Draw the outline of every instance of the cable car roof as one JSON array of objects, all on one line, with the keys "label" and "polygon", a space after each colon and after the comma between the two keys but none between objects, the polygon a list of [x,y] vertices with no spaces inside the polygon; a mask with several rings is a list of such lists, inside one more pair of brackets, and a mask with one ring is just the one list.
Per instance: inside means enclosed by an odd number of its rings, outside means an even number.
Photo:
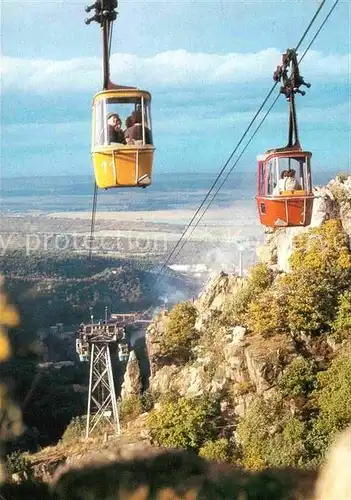
[{"label": "cable car roof", "polygon": [[306,157],[306,156],[310,158],[312,157],[312,153],[308,151],[305,151],[300,149],[296,149],[290,148],[292,149],[275,149],[269,150],[264,153],[257,156],[257,161],[265,161],[271,158],[276,157],[286,158],[289,157]]},{"label": "cable car roof", "polygon": [[120,89],[118,88],[115,89],[103,90],[97,93],[93,97],[93,103],[97,100],[102,99],[107,97],[111,97],[133,99],[133,98],[138,99],[142,97],[146,98],[151,101],[151,94],[147,91],[139,89],[135,87],[124,87]]}]

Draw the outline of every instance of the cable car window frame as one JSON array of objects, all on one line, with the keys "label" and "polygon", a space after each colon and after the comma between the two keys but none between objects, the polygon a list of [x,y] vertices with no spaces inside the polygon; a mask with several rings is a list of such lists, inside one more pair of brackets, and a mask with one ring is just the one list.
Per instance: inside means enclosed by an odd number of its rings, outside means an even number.
[{"label": "cable car window frame", "polygon": [[[153,146],[151,115],[151,100],[143,95],[133,96],[109,96],[108,95],[96,100],[93,105],[94,109],[94,147],[107,147],[112,145],[119,149],[127,147]],[[127,104],[134,105],[134,110],[141,110],[142,118],[142,140],[133,144],[113,143],[111,144],[108,140],[108,132],[107,115],[109,112],[109,107],[112,105],[118,105],[121,104]],[[146,134],[145,127],[148,127],[150,143],[146,143]]]},{"label": "cable car window frame", "polygon": [[274,172],[276,163],[274,160],[277,158],[270,158],[268,162],[264,161],[265,179],[265,190],[264,195],[269,196],[273,196],[274,184]]},{"label": "cable car window frame", "polygon": [[153,137],[152,128],[151,109],[150,101],[151,100],[147,99],[145,104],[145,108],[147,117],[147,122],[149,123],[150,137],[151,144],[153,145]]},{"label": "cable car window frame", "polygon": [[259,162],[259,166],[258,185],[258,192],[261,196],[265,194],[265,176],[264,161],[260,160]]},{"label": "cable car window frame", "polygon": [[291,169],[295,170],[296,175],[296,179],[299,185],[296,191],[303,191],[307,193],[312,193],[312,183],[310,167],[310,156],[307,152],[304,154],[293,154],[284,156],[278,155],[267,158],[264,162],[263,173],[264,171],[264,183],[265,191],[263,192],[260,184],[259,188],[259,192],[266,196],[280,196],[280,193],[275,192],[283,171],[286,170]]},{"label": "cable car window frame", "polygon": [[95,104],[94,109],[94,131],[93,142],[95,146],[103,146],[104,144],[104,122],[103,118],[104,114],[103,109],[103,104],[102,100],[98,100]]}]

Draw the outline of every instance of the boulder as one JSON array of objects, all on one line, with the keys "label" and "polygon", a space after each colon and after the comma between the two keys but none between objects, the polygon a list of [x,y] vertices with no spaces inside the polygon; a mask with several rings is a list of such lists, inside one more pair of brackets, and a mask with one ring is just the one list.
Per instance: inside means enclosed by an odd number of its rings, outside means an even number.
[{"label": "boulder", "polygon": [[121,390],[121,396],[122,400],[129,397],[133,395],[140,395],[142,387],[141,376],[139,362],[133,349],[129,354],[129,358],[127,363],[126,370],[124,375],[124,379]]}]

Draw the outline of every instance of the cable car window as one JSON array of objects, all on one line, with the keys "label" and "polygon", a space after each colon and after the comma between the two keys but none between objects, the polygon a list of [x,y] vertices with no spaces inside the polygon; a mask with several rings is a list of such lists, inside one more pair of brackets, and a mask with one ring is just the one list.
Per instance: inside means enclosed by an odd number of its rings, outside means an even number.
[{"label": "cable car window", "polygon": [[144,103],[145,109],[146,121],[146,125],[150,130],[150,144],[153,144],[152,133],[152,125],[151,114],[150,103],[149,101],[145,101],[145,105]]},{"label": "cable car window", "polygon": [[103,102],[100,100],[96,102],[95,109],[95,134],[94,143],[99,146],[104,144],[104,136],[103,115],[104,117],[103,108]]},{"label": "cable car window", "polygon": [[288,157],[286,158],[279,158],[279,165],[280,175],[282,176],[283,172],[287,170],[289,171],[293,170],[295,173],[296,186],[295,189],[304,189],[303,187],[305,184],[304,178],[304,174],[305,168],[304,169],[305,161],[305,157]]},{"label": "cable car window", "polygon": [[299,183],[301,189],[306,190],[307,180],[306,175],[307,171],[305,167],[305,163],[306,159],[304,158],[301,158],[297,159],[299,163],[299,170],[297,170],[297,179]]},{"label": "cable car window", "polygon": [[98,100],[95,105],[95,146],[104,145],[104,146],[113,145],[117,145],[121,147],[130,145],[135,146],[143,146],[148,144],[152,144],[152,138],[150,108],[149,100],[144,97],[112,97]]},{"label": "cable car window", "polygon": [[265,184],[264,173],[264,164],[263,162],[259,162],[259,184],[258,191],[259,189],[259,194],[264,195],[265,193],[264,188]]},{"label": "cable car window", "polygon": [[306,176],[307,172],[306,163],[306,157],[279,157],[275,158],[277,165],[276,173],[277,175],[277,180],[274,187],[273,194],[278,195],[285,191],[305,190],[307,185],[308,185]]},{"label": "cable car window", "polygon": [[276,184],[275,177],[275,163],[274,159],[271,159],[266,166],[266,191],[267,195],[272,195],[273,193],[274,185]]}]

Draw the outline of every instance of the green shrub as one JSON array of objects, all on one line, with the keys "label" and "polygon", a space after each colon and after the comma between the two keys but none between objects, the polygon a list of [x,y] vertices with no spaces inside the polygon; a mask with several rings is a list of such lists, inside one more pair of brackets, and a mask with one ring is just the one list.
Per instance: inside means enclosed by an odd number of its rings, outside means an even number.
[{"label": "green shrub", "polygon": [[281,281],[284,283],[285,289],[287,308],[287,320],[289,331],[294,334],[302,332],[309,335],[319,334],[330,329],[330,323],[333,319],[336,312],[338,292],[333,279],[327,272],[320,272],[309,269],[297,270],[290,274],[283,277]]},{"label": "green shrub", "polygon": [[342,353],[338,357],[334,359],[329,368],[324,372],[320,372],[317,377],[317,388],[313,394],[316,405],[319,410],[319,414],[314,423],[309,438],[310,444],[318,455],[322,458],[327,448],[338,431],[342,430],[351,423],[351,359],[349,353],[346,349],[346,353]]},{"label": "green shrub", "polygon": [[120,405],[119,412],[120,417],[121,421],[125,423],[134,420],[143,413],[143,408],[142,403],[141,396],[137,395],[130,395],[122,400]]},{"label": "green shrub", "polygon": [[344,182],[351,176],[351,173],[346,171],[341,171],[336,175],[336,179],[343,183]]},{"label": "green shrub", "polygon": [[343,231],[340,220],[331,219],[320,226],[312,229],[305,233],[296,237],[294,241],[295,248],[290,258],[291,269],[294,271],[309,270],[320,271],[340,278],[344,273],[348,274],[351,266],[351,255],[349,250],[348,237]]},{"label": "green shrub", "polygon": [[262,268],[251,277],[251,286],[255,291],[254,297],[249,301],[246,325],[253,333],[260,333],[266,337],[285,332],[293,335],[303,333],[310,335],[329,332],[332,325],[335,332],[340,332],[339,326],[348,328],[349,322],[349,295],[339,304],[340,318],[338,323],[333,323],[338,310],[338,304],[339,296],[349,290],[351,285],[351,255],[348,245],[348,239],[342,228],[340,221],[334,220],[329,220],[321,226],[296,237],[294,241],[295,249],[290,259],[291,271],[284,275],[271,286],[272,274]]},{"label": "green shrub", "polygon": [[245,323],[245,315],[247,312],[248,307],[252,298],[252,292],[247,281],[243,286],[243,287],[238,290],[233,297],[232,297],[226,302],[223,313],[221,318],[221,322],[225,325],[231,326],[236,325],[240,325]]},{"label": "green shrub", "polygon": [[272,270],[264,263],[258,263],[250,267],[249,271],[248,278],[249,287],[251,292],[251,296],[254,297],[270,287],[272,283],[274,278],[274,274]]},{"label": "green shrub", "polygon": [[255,387],[254,383],[251,381],[244,381],[237,383],[233,388],[233,389],[232,393],[234,397],[238,396],[242,396],[251,392],[254,392],[256,388]]},{"label": "green shrub", "polygon": [[[342,186],[335,184],[333,184],[329,186],[332,193],[335,199],[340,203],[348,203],[351,207],[351,202],[350,197],[346,189]],[[350,172],[341,172],[336,175],[336,179],[342,184],[351,176]]]},{"label": "green shrub", "polygon": [[339,342],[343,340],[351,338],[351,291],[348,290],[339,296],[338,301],[338,307],[335,319],[334,320],[331,325],[332,327],[332,337]]},{"label": "green shrub", "polygon": [[265,263],[259,263],[250,267],[248,277],[245,283],[228,302],[225,308],[222,317],[223,324],[233,325],[246,324],[246,317],[251,302],[271,286],[274,276],[272,271]]},{"label": "green shrub", "polygon": [[31,463],[29,459],[22,453],[17,450],[6,457],[6,469],[7,473],[10,477],[14,474],[17,474],[21,479],[25,479],[31,477],[32,473],[31,468]]},{"label": "green shrub", "polygon": [[305,428],[303,423],[293,416],[280,397],[275,397],[266,401],[259,396],[251,405],[244,417],[240,419],[237,429],[238,439],[242,449],[242,459],[244,466],[250,469],[260,469],[265,467],[288,466],[295,466],[300,465],[305,454],[304,441]]},{"label": "green shrub", "polygon": [[274,289],[268,289],[261,294],[256,300],[253,300],[249,306],[246,324],[253,333],[261,334],[265,337],[273,336],[277,333],[283,333],[286,329],[286,319],[284,297],[279,295]]},{"label": "green shrub", "polygon": [[84,435],[86,428],[86,416],[77,416],[72,419],[70,423],[65,430],[61,439],[63,443],[69,442],[74,440],[78,440],[84,437]]},{"label": "green shrub", "polygon": [[148,416],[147,424],[153,441],[160,445],[167,447],[181,448],[199,450],[204,442],[218,437],[218,420],[220,417],[220,409],[218,401],[214,401],[205,396],[189,398],[184,397],[178,398],[174,395],[168,395],[161,399],[159,408],[153,410]]},{"label": "green shrub", "polygon": [[159,396],[154,392],[152,392],[149,388],[148,390],[144,391],[142,395],[141,396],[141,400],[142,408],[143,412],[148,412],[152,410]]},{"label": "green shrub", "polygon": [[285,415],[278,431],[274,433],[271,439],[267,440],[263,449],[265,461],[269,467],[296,467],[304,465],[306,459],[307,453],[305,449],[305,425],[297,417]]},{"label": "green shrub", "polygon": [[306,359],[302,357],[298,357],[292,361],[292,362],[288,367],[280,380],[278,386],[283,396],[292,397],[306,396],[316,387],[316,376],[317,368],[314,362]]},{"label": "green shrub", "polygon": [[161,341],[161,351],[162,355],[170,357],[181,362],[187,361],[191,355],[191,348],[194,346],[197,339],[197,334],[194,327],[197,314],[195,307],[190,302],[183,302],[176,305],[169,314],[164,334]]},{"label": "green shrub", "polygon": [[227,438],[221,438],[216,440],[206,441],[200,449],[199,452],[199,456],[205,459],[220,462],[230,463],[232,460],[233,451],[232,453],[232,446],[230,442]]}]

